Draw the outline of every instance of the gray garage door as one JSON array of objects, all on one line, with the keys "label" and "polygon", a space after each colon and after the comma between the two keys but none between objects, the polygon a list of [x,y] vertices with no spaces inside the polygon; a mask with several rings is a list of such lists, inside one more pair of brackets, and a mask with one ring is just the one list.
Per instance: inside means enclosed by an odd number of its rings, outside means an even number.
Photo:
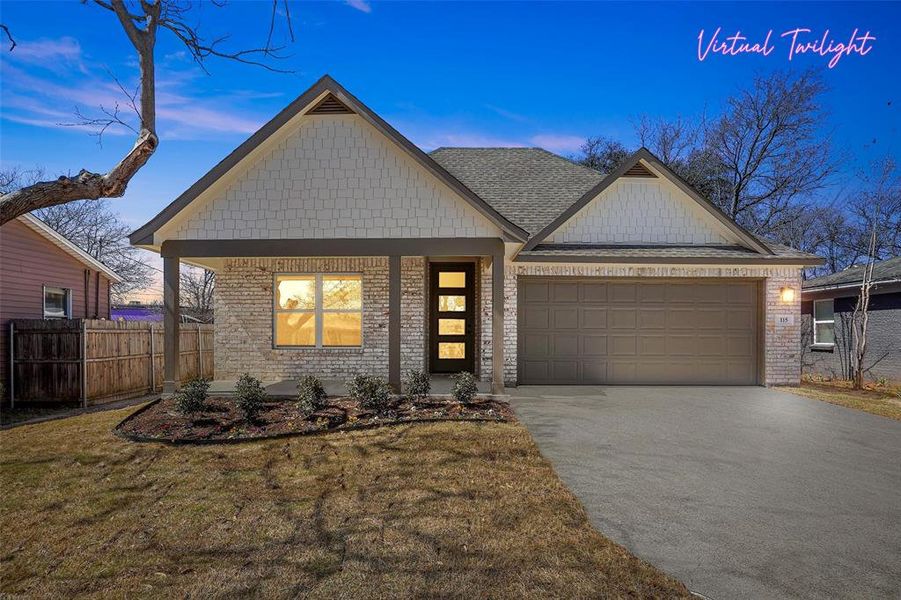
[{"label": "gray garage door", "polygon": [[593,278],[522,277],[519,281],[518,334],[518,377],[521,384],[713,384],[752,385],[757,383],[758,351],[757,283],[753,281],[617,281]]}]

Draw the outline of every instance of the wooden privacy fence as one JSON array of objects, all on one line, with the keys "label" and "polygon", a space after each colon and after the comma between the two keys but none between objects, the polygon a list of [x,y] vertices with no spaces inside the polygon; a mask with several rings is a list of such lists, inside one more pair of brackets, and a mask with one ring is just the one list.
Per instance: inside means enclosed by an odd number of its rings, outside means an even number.
[{"label": "wooden privacy fence", "polygon": [[[10,363],[13,402],[79,402],[85,406],[145,395],[161,391],[163,380],[163,325],[158,323],[76,319],[68,320],[42,320],[18,319],[10,321]],[[208,324],[181,324],[180,329],[180,374],[183,382],[198,377],[212,379],[214,375],[213,348],[213,326]]]}]

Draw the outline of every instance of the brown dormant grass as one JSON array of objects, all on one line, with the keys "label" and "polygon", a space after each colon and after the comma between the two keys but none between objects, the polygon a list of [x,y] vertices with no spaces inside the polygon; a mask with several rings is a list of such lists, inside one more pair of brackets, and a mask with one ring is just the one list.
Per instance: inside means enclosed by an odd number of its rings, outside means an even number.
[{"label": "brown dormant grass", "polygon": [[583,508],[563,486],[521,425],[455,423],[399,426],[359,432],[219,446],[185,447],[130,443],[113,436],[111,429],[128,411],[110,411],[17,428],[0,433],[0,594],[40,597],[322,597],[685,597],[683,585],[633,556],[591,528]]},{"label": "brown dormant grass", "polygon": [[853,390],[849,381],[834,380],[814,382],[804,381],[799,387],[781,388],[785,391],[821,401],[867,412],[877,415],[901,421],[901,384],[892,384],[878,385],[870,383],[866,385],[864,390]]}]

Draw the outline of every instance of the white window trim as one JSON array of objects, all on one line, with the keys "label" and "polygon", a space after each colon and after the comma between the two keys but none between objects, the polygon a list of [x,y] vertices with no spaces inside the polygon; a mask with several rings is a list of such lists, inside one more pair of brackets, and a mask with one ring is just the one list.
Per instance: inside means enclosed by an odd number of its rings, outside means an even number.
[{"label": "white window trim", "polygon": [[[50,320],[68,319],[72,319],[72,289],[61,286],[42,284],[42,318]],[[58,289],[63,290],[65,297],[65,314],[63,317],[47,316],[46,295],[48,289]]]},{"label": "white window trim", "polygon": [[[821,342],[817,340],[817,325],[820,324],[831,323],[833,326],[833,337],[835,330],[834,305],[834,299],[825,299],[821,300],[814,300],[813,303],[812,315],[813,327],[813,335],[814,345],[819,346],[835,346],[834,342]],[[816,308],[817,303],[821,303],[823,302],[828,302],[832,303],[833,313],[833,318],[828,320],[819,320],[815,317],[817,313]]]},{"label": "white window trim", "polygon": [[[360,349],[364,347],[364,338],[362,329],[364,288],[362,272],[334,272],[304,273],[283,272],[274,274],[273,279],[272,302],[272,343],[274,348],[320,349],[324,350],[337,349]],[[347,276],[350,275],[360,277],[361,297],[361,307],[357,309],[323,309],[323,291],[322,282],[324,276]],[[292,345],[278,344],[276,332],[277,326],[277,314],[282,313],[308,313],[313,311],[315,322],[315,345]],[[354,314],[359,313],[361,317],[361,343],[357,345],[323,345],[322,340],[324,313],[345,313]],[[307,309],[288,310],[278,308],[278,279],[285,276],[294,277],[314,277],[314,306],[313,310]]]}]

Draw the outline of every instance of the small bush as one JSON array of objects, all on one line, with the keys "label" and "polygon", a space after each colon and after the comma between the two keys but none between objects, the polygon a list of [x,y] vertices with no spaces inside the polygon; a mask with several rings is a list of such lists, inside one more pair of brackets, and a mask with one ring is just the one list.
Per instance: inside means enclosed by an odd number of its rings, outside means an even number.
[{"label": "small bush", "polygon": [[194,379],[183,385],[175,397],[177,408],[182,414],[192,415],[205,409],[208,390],[210,386],[210,382],[204,379]]},{"label": "small bush", "polygon": [[407,394],[415,400],[421,400],[425,398],[429,395],[431,390],[430,381],[430,377],[427,372],[416,370],[409,370],[406,375],[403,382],[404,388]]},{"label": "small bush", "polygon": [[318,410],[322,409],[325,405],[325,400],[327,396],[321,381],[316,376],[308,375],[301,378],[297,386],[298,396],[298,407],[304,415],[308,415]]},{"label": "small bush", "polygon": [[384,379],[380,377],[358,374],[347,381],[347,388],[349,396],[360,403],[363,408],[379,412],[383,412],[387,409],[391,394],[391,390],[388,384]]},{"label": "small bush", "polygon": [[464,404],[470,403],[478,392],[476,377],[471,373],[466,371],[455,374],[452,378],[453,381],[452,394],[457,401]]},{"label": "small bush", "polygon": [[265,396],[265,390],[260,380],[245,373],[237,380],[235,388],[238,408],[243,412],[246,421],[255,421],[262,409],[263,403]]}]

